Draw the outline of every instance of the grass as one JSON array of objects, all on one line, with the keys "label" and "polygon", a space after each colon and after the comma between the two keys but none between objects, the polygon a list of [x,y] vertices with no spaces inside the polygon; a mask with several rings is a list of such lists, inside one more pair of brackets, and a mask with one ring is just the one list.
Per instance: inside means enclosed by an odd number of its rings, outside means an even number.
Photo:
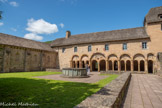
[{"label": "grass", "polygon": [[10,102],[10,103],[14,102],[18,103],[18,102],[39,104],[39,107],[44,108],[71,108],[75,106],[85,99],[87,97],[95,93],[96,92],[108,83],[115,79],[119,75],[111,75],[108,77],[99,81],[99,82],[91,84],[87,83],[68,82],[66,81],[49,80],[43,79],[33,78],[31,77],[38,76],[56,74],[60,74],[60,72],[23,72],[21,73],[6,73],[0,74],[0,102]]}]

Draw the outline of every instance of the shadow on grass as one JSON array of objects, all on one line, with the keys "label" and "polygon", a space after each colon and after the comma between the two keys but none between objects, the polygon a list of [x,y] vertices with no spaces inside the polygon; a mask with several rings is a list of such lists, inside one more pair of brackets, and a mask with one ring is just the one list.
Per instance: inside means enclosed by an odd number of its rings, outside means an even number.
[{"label": "shadow on grass", "polygon": [[78,104],[88,96],[89,96],[97,91],[97,90],[101,88],[96,84],[79,83],[71,82],[58,81],[52,80],[48,80],[23,78],[0,78],[0,102],[22,102],[27,103],[25,102],[39,104],[39,107],[48,108],[71,108]]}]

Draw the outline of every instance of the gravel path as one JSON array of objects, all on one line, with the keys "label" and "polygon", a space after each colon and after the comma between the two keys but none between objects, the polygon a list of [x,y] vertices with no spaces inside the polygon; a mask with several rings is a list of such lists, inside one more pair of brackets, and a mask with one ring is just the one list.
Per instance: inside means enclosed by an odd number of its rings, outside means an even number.
[{"label": "gravel path", "polygon": [[55,80],[59,80],[66,81],[77,82],[90,83],[94,83],[98,81],[107,77],[109,76],[98,75],[101,73],[97,72],[91,72],[90,77],[86,78],[66,78],[60,77],[60,74],[54,75],[41,76],[35,77],[38,78],[46,79]]}]

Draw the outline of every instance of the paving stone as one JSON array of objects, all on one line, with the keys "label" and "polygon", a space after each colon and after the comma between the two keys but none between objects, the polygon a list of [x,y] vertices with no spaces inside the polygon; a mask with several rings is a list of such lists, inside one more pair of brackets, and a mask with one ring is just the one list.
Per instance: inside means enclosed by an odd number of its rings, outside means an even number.
[{"label": "paving stone", "polygon": [[131,103],[130,101],[125,101],[124,106],[123,104],[123,108],[129,108],[130,108],[130,107],[128,107],[129,103],[127,102],[130,102],[131,105],[131,108],[156,108],[162,108],[162,78],[156,75],[142,74],[132,74],[132,78],[130,82],[131,89],[129,86],[128,91],[128,92],[125,100],[130,99],[130,95],[132,92]]}]

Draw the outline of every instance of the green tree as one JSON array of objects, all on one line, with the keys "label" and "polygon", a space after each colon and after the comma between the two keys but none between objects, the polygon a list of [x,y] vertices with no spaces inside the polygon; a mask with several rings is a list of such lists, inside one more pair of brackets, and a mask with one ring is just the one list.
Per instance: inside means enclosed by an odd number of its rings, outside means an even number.
[{"label": "green tree", "polygon": [[2,11],[0,11],[0,20],[2,17]]}]

